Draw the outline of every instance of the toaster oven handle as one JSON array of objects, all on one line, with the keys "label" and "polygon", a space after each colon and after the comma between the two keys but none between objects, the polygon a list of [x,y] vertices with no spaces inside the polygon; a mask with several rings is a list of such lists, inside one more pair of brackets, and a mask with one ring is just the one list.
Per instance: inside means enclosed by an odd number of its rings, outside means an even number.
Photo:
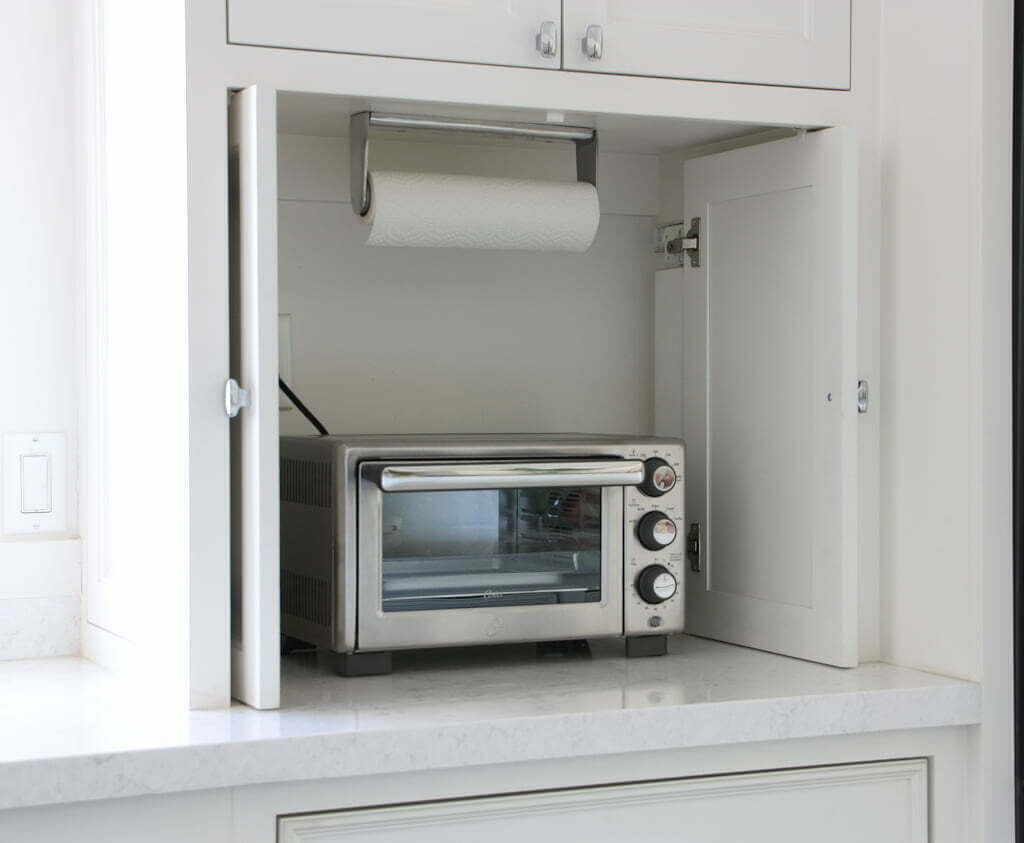
[{"label": "toaster oven handle", "polygon": [[606,459],[602,460],[541,461],[535,462],[412,463],[390,464],[371,468],[367,476],[385,492],[466,490],[481,489],[578,486],[621,486],[638,485],[644,481],[644,463],[639,460]]}]

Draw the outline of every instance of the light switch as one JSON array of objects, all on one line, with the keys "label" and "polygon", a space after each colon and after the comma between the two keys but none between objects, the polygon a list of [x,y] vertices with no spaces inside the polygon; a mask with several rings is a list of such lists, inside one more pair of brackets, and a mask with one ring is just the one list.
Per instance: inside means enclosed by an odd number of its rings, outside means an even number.
[{"label": "light switch", "polygon": [[50,513],[52,509],[52,503],[49,454],[22,454],[21,459],[21,512],[27,514]]},{"label": "light switch", "polygon": [[68,528],[67,450],[66,437],[61,433],[7,433],[2,437],[2,532],[7,535],[27,534],[52,536],[65,534]]}]

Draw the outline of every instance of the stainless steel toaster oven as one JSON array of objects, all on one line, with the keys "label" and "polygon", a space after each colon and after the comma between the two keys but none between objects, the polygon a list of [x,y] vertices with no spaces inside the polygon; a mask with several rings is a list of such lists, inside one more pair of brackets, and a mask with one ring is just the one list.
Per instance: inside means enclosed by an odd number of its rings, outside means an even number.
[{"label": "stainless steel toaster oven", "polygon": [[283,634],[339,655],[339,668],[347,674],[387,672],[393,650],[491,643],[560,641],[612,636],[626,637],[628,655],[656,655],[664,652],[667,634],[683,629],[684,449],[679,439],[587,435],[284,436],[281,442],[281,589]]}]

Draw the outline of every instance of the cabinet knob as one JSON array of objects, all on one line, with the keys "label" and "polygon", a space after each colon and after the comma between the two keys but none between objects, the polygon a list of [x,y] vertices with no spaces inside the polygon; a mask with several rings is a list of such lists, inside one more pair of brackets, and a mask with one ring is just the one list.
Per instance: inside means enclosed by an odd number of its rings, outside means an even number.
[{"label": "cabinet knob", "polygon": [[233,418],[237,417],[241,409],[249,407],[251,404],[249,391],[241,387],[237,380],[233,378],[229,378],[225,383],[224,400],[225,412],[229,418]]},{"label": "cabinet knob", "polygon": [[543,21],[536,37],[536,47],[541,56],[548,58],[556,57],[558,52],[558,31],[557,24],[553,21]]},{"label": "cabinet knob", "polygon": [[589,25],[586,30],[585,36],[583,40],[583,50],[585,55],[592,60],[601,60],[603,53],[603,30],[601,26],[597,25]]}]

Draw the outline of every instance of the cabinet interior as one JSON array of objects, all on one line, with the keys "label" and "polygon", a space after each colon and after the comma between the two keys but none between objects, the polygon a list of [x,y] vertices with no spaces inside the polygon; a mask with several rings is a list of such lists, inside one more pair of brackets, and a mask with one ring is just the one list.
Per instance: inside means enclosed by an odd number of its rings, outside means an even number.
[{"label": "cabinet interior", "polygon": [[[805,145],[743,150],[793,135],[789,127],[611,115],[563,115],[278,92],[274,101],[276,166],[276,295],[282,375],[331,433],[589,433],[682,435],[688,442],[687,512],[696,514],[698,532],[714,522],[705,506],[705,490],[719,484],[719,533],[749,536],[712,573],[697,565],[686,595],[722,594],[723,625],[702,619],[722,639],[848,667],[857,663],[856,644],[819,647],[819,640],[856,642],[856,547],[849,417],[839,390],[853,358],[832,339],[849,335],[837,291],[855,289],[855,264],[835,241],[852,242],[855,228],[845,201],[846,147],[837,136]],[[349,116],[365,110],[536,123],[554,119],[597,128],[600,146],[597,180],[602,212],[595,242],[585,254],[366,246],[366,225],[350,207]],[[395,131],[371,134],[368,168],[574,181],[576,152],[570,144]],[[704,315],[711,305],[699,273],[684,276],[656,250],[657,225],[684,222],[684,169],[688,160],[728,150],[732,157],[701,172],[686,210],[691,216],[722,202],[738,212],[718,214],[731,242],[716,246],[721,264],[735,264],[732,296],[741,325],[722,325],[735,340],[722,351],[730,366],[705,370]],[[825,457],[816,474],[787,471],[789,500],[770,500],[771,477],[754,478],[742,464],[723,476],[708,468],[711,440],[702,406],[715,389],[715,371],[727,371],[736,398],[726,419],[726,452],[770,453],[775,465],[785,456],[775,443],[806,455],[800,465]],[[770,372],[773,353],[778,371],[795,362],[794,400],[774,413],[763,399],[772,385],[753,372]],[[307,421],[279,395],[279,428],[283,435],[313,432]],[[797,537],[784,529],[790,509],[825,502],[802,520]],[[768,549],[754,534],[765,524],[778,540]],[[742,299],[769,304],[771,325]],[[277,538],[255,526],[270,554]],[[785,330],[789,318],[806,319],[798,331]],[[277,460],[275,439],[259,457]],[[810,362],[824,350],[831,358],[820,367]],[[709,297],[722,278],[706,276]],[[825,234],[828,246],[786,246],[814,242]],[[253,491],[245,486],[234,491],[240,500]],[[737,413],[754,421],[736,426]],[[805,448],[806,431],[818,437]]]},{"label": "cabinet interior", "polygon": [[[599,181],[601,220],[595,244],[585,254],[365,247],[366,225],[355,216],[349,202],[348,117],[360,109],[544,123],[545,113],[392,102],[370,103],[332,96],[282,92],[278,97],[279,312],[288,319],[281,351],[293,387],[333,433],[504,432],[578,432],[641,434],[654,433],[654,271],[668,265],[653,250],[658,222],[679,222],[682,214],[682,160],[690,154],[765,139],[766,127],[619,116],[564,115],[567,124],[597,126],[600,146]],[[576,178],[572,144],[484,139],[468,135],[380,132],[370,142],[370,168],[564,180]],[[282,434],[310,433],[309,424],[283,401]]]}]

